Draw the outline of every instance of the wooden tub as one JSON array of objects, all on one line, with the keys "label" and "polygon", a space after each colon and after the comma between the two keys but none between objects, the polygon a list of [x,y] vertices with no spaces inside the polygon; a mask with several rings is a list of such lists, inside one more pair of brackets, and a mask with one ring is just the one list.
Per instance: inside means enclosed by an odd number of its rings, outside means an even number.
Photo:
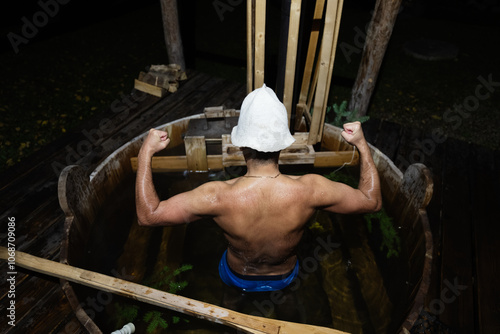
[{"label": "wooden tub", "polygon": [[[409,271],[407,279],[411,284],[407,294],[401,297],[398,307],[400,311],[397,319],[392,319],[391,331],[406,333],[410,330],[422,309],[429,285],[432,257],[432,237],[425,208],[432,197],[432,180],[429,170],[422,164],[412,164],[404,174],[383,154],[376,148],[370,145],[373,157],[380,175],[385,209],[394,220],[397,229],[399,230]],[[89,174],[79,166],[68,166],[62,172],[59,179],[59,202],[66,216],[65,225],[65,237],[62,243],[60,261],[78,267],[85,267],[85,247],[89,241],[89,237],[97,216],[106,200],[126,178],[134,177],[135,160],[146,133],[135,138],[118,149]],[[356,162],[358,157],[352,155],[352,148],[342,140],[340,129],[326,123],[323,138],[321,152],[316,153],[312,160],[309,156],[307,162],[320,167],[337,156],[333,151]],[[67,281],[62,280],[61,285],[76,315],[85,328],[91,333],[103,333],[93,319],[93,315],[86,311],[84,303],[78,299],[74,286]],[[199,114],[174,121],[156,128],[168,131],[171,138],[170,147],[184,146],[184,136],[187,131],[190,120],[202,119],[207,115]],[[189,161],[185,156],[158,158],[168,160],[168,166],[174,166],[173,170],[185,170],[197,164]],[[207,169],[219,169],[224,167],[224,162],[220,160],[220,156],[207,154]],[[153,162],[153,171],[165,171],[161,161]],[[293,158],[302,159],[300,154],[295,157],[282,157],[281,163],[293,163]],[[226,142],[225,153],[230,152],[231,145]],[[298,152],[291,150],[292,155]],[[234,159],[232,155],[227,161]]]}]

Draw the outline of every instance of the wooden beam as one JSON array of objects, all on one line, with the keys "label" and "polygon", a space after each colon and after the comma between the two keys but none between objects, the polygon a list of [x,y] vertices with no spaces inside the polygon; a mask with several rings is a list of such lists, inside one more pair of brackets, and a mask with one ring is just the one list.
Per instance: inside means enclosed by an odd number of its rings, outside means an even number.
[{"label": "wooden beam", "polygon": [[264,83],[265,54],[265,32],[266,24],[265,26],[266,14],[266,0],[258,0],[255,4],[255,42],[254,69],[255,72],[254,77],[254,89],[262,87]]},{"label": "wooden beam", "polygon": [[[180,156],[154,156],[152,159],[152,173],[173,172],[177,172],[184,171],[188,170],[188,166],[187,157],[184,155]],[[207,165],[208,170],[223,170],[222,159],[222,155],[207,155]],[[133,172],[137,172],[138,161],[137,157],[133,157],[130,159]]]},{"label": "wooden beam", "polygon": [[291,116],[293,99],[295,76],[296,63],[298,43],[299,25],[300,27],[301,1],[299,0],[292,0],[290,8],[290,17],[289,24],[286,63],[284,87],[283,100],[283,104],[284,104],[288,114],[288,123],[290,127]]},{"label": "wooden beam", "polygon": [[[330,151],[318,152],[314,152],[311,159],[311,149],[303,147],[296,151],[296,148],[291,148],[291,153],[285,153],[280,156],[279,164],[312,164],[316,167],[337,167],[344,164],[349,165],[355,165],[359,164],[359,156],[358,152],[346,151],[338,151],[334,152]],[[152,158],[152,173],[178,172],[187,170],[187,160],[186,156],[160,156]],[[220,170],[230,166],[246,166],[242,152],[238,153],[238,148],[235,147],[234,151],[229,150],[229,155],[225,157],[223,163],[223,155],[207,155],[208,170]],[[137,172],[137,157],[131,157],[131,161],[132,171]],[[306,152],[310,157],[300,156]]]},{"label": "wooden beam", "polygon": [[[288,164],[309,164],[318,167],[337,167],[344,164],[355,165],[359,163],[359,155],[346,144],[342,151],[334,151],[316,152],[312,146],[308,144],[308,132],[298,132],[293,135],[296,140],[291,146],[283,150],[280,154],[279,164],[283,165]],[[230,135],[226,134],[222,136],[222,155],[207,155],[206,158],[207,165],[206,169],[192,169],[197,167],[189,168],[188,158],[185,156],[154,156],[152,159],[152,171],[160,173],[163,172],[172,172],[190,170],[220,170],[230,166],[245,166],[246,164],[242,153],[239,147],[232,145]],[[137,170],[138,158],[133,156],[130,160],[133,172]],[[194,145],[201,145],[201,138],[199,142]],[[193,138],[190,135],[185,138]]]},{"label": "wooden beam", "polygon": [[312,28],[310,36],[307,56],[302,82],[300,94],[298,103],[306,103],[310,88],[312,83],[311,78],[313,72],[317,50],[320,30],[320,21],[322,20],[325,0],[317,0],[315,10],[313,18]]},{"label": "wooden beam", "polygon": [[337,8],[335,14],[335,25],[333,35],[332,49],[331,51],[328,72],[327,77],[326,90],[326,95],[324,98],[324,102],[322,112],[321,124],[319,128],[320,130],[318,137],[318,142],[321,141],[322,135],[323,135],[324,125],[326,117],[326,112],[328,100],[328,96],[330,89],[334,65],[337,46],[338,36],[340,27],[341,15],[343,7],[343,0],[338,0]]},{"label": "wooden beam", "polygon": [[318,0],[316,3],[309,43],[306,61],[298,103],[297,102],[296,114],[295,129],[297,130],[301,123],[303,115],[309,124],[311,123],[310,108],[310,102],[308,105],[308,97],[311,96],[311,100],[316,88],[317,78],[317,63],[315,67],[316,56],[318,47],[318,43],[320,31],[320,22],[322,20],[325,2],[324,0]]},{"label": "wooden beam", "polygon": [[326,110],[326,106],[329,88],[327,86],[329,82],[329,78],[328,78],[334,39],[338,6],[338,0],[333,1],[328,1],[327,3],[324,29],[319,60],[318,80],[314,102],[314,111],[310,131],[309,140],[309,144],[315,144],[321,140],[321,136],[324,117],[324,110]]},{"label": "wooden beam", "polygon": [[139,80],[135,79],[134,84],[134,88],[138,90],[154,96],[161,97],[163,97],[166,92],[166,89],[143,82]]},{"label": "wooden beam", "polygon": [[186,152],[187,162],[187,171],[208,171],[208,163],[207,159],[205,137],[203,136],[186,136],[184,139]]},{"label": "wooden beam", "polygon": [[247,31],[247,95],[253,90],[253,82],[254,60],[254,42],[253,38],[254,16],[254,0],[247,0],[246,33]]}]

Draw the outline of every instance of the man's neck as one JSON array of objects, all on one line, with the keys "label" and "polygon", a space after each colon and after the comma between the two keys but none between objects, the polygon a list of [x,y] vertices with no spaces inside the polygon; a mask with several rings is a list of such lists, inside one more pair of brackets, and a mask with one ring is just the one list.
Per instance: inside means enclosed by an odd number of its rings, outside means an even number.
[{"label": "man's neck", "polygon": [[247,161],[247,172],[245,176],[250,177],[276,177],[280,174],[279,167],[277,164],[271,164],[273,163],[261,165],[262,164],[255,164],[250,161]]}]

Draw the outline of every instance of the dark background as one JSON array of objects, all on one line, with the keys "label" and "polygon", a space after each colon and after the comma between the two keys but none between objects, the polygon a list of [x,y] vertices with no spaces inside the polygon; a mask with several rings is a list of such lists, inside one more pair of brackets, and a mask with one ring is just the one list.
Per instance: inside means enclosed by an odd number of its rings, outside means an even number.
[{"label": "dark background", "polygon": [[[134,78],[150,64],[168,64],[164,41],[160,4],[158,0],[134,1],[130,0],[102,1],[70,0],[61,5],[55,0],[3,1],[0,16],[2,42],[0,46],[0,170],[11,167],[36,150],[55,139],[81,127],[84,121],[97,113],[105,112],[112,102],[132,90]],[[404,0],[402,4],[380,74],[368,114],[372,117],[425,129],[440,127],[450,136],[496,149],[500,147],[499,88],[492,94],[458,130],[443,122],[443,114],[463,102],[466,97],[474,93],[480,76],[499,82],[500,0]],[[183,0],[179,2],[179,16],[187,68],[243,82],[246,74],[245,1],[209,0]],[[338,47],[329,103],[339,103],[350,98],[350,92],[359,66],[361,51],[346,56]],[[375,2],[366,0],[345,0],[338,45],[354,46],[356,37],[355,27],[364,31]],[[456,45],[461,50],[455,59],[433,62],[414,59],[404,53],[403,48],[406,42],[419,39],[437,39]],[[268,0],[266,42],[266,73],[272,75],[277,59],[281,9],[281,0]],[[41,3],[46,4],[55,12],[25,44],[20,44],[17,54],[7,36],[11,33],[23,36],[24,19],[33,22],[34,16],[43,19]]]}]

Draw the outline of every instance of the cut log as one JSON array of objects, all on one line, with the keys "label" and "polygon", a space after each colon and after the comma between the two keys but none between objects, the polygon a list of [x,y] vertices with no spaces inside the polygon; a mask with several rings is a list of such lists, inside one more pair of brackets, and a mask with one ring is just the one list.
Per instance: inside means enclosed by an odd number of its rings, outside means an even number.
[{"label": "cut log", "polygon": [[183,47],[181,35],[179,26],[177,2],[176,0],[160,0],[161,6],[164,30],[165,39],[167,51],[168,58],[170,63],[174,63],[179,64],[183,72],[187,69],[186,68],[183,51]]},{"label": "cut log", "polygon": [[374,90],[378,75],[393,28],[401,4],[401,0],[377,0],[371,22],[368,29],[360,66],[358,71],[357,78],[353,87],[349,106],[349,110],[355,110],[358,117],[366,115],[372,94]]}]

